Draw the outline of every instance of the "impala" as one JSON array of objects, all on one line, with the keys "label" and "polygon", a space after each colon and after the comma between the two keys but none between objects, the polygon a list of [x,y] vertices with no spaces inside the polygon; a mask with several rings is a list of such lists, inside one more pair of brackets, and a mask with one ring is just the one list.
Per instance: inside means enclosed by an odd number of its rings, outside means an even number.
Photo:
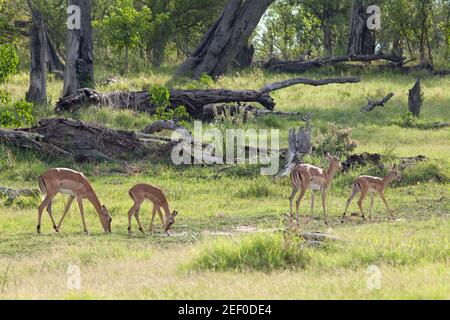
[{"label": "impala", "polygon": [[[142,204],[146,199],[151,201],[153,204],[153,210],[149,231],[151,234],[156,213],[158,213],[161,220],[164,232],[170,236],[169,230],[175,222],[175,218],[179,212],[177,211],[170,212],[168,201],[162,190],[154,186],[146,184],[138,184],[129,190],[129,195],[134,202],[134,204],[128,213],[128,231],[130,235],[132,231],[131,224],[133,214],[139,226],[139,231],[141,231],[144,235],[145,233],[139,218],[139,211]],[[161,207],[165,213],[165,222],[161,211]]]},{"label": "impala", "polygon": [[336,171],[340,170],[342,167],[339,161],[338,156],[334,157],[329,154],[326,157],[330,164],[327,172],[320,168],[307,164],[300,164],[296,166],[291,174],[292,193],[290,197],[290,222],[292,225],[293,217],[293,202],[298,190],[300,194],[296,202],[296,216],[297,224],[300,223],[299,209],[300,203],[308,189],[311,189],[311,213],[313,213],[314,208],[315,192],[320,190],[322,197],[322,201],[325,224],[328,224],[326,201],[326,194]]},{"label": "impala", "polygon": [[357,178],[354,182],[352,186],[352,193],[350,197],[347,201],[347,204],[343,216],[342,223],[343,223],[348,209],[351,203],[355,197],[360,191],[361,194],[358,203],[359,208],[361,212],[363,220],[366,220],[363,210],[363,202],[369,192],[371,198],[371,202],[369,212],[369,219],[372,220],[372,210],[374,201],[374,197],[375,193],[379,194],[387,209],[392,219],[395,219],[393,212],[389,207],[385,197],[384,192],[386,188],[392,181],[396,180],[400,181],[401,178],[397,171],[395,165],[386,176],[387,177],[381,178],[369,176],[361,176]]},{"label": "impala", "polygon": [[[83,173],[63,168],[55,168],[47,171],[39,177],[39,186],[44,195],[44,199],[38,209],[38,220],[37,231],[40,235],[41,229],[41,221],[43,212],[46,207],[54,227],[55,232],[59,232],[61,225],[75,198],[77,199],[85,234],[88,234],[88,232],[84,216],[83,201],[85,198],[93,205],[96,210],[105,233],[110,233],[112,218],[105,206],[102,206],[98,198],[91,185]],[[69,198],[62,217],[57,227],[52,214],[52,202],[54,198],[59,193],[69,195]]]}]

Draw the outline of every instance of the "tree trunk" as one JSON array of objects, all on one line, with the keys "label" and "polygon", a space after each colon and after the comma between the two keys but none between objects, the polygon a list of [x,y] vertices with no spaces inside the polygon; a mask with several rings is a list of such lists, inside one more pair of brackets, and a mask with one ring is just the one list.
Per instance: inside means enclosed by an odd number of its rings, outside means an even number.
[{"label": "tree trunk", "polygon": [[124,50],[125,54],[124,61],[124,73],[127,74],[129,73],[129,48],[127,45]]},{"label": "tree trunk", "polygon": [[239,68],[246,68],[251,66],[253,62],[254,52],[255,54],[255,49],[253,45],[249,46],[243,46],[241,50],[238,54],[232,65]]},{"label": "tree trunk", "polygon": [[64,71],[65,67],[58,54],[52,40],[47,28],[46,24],[45,27],[44,25],[47,42],[47,54],[46,58],[48,69],[51,73],[57,74],[58,76],[64,73]]},{"label": "tree trunk", "polygon": [[350,33],[348,49],[348,55],[371,55],[375,53],[375,49],[376,41],[375,37],[374,32],[368,29],[367,24],[367,20],[369,16],[367,15],[364,0],[353,0],[352,4],[350,22]]},{"label": "tree trunk", "polygon": [[328,22],[325,22],[325,23],[323,27],[324,39],[324,45],[325,55],[328,57],[332,56],[333,52],[332,47],[332,31],[330,26]]},{"label": "tree trunk", "polygon": [[392,62],[401,65],[406,58],[403,57],[392,55],[374,54],[374,55],[330,57],[320,58],[312,60],[305,61],[301,60],[297,61],[281,61],[273,59],[267,62],[264,67],[268,69],[284,72],[300,73],[308,71],[312,68],[327,65],[331,65],[339,63],[348,62],[367,62],[380,60],[384,60]]},{"label": "tree trunk", "polygon": [[421,112],[421,107],[423,103],[423,97],[421,89],[421,82],[420,78],[418,78],[414,86],[409,92],[409,110],[415,117],[419,117]]},{"label": "tree trunk", "polygon": [[[290,79],[285,81],[269,84],[260,90],[230,90],[222,89],[200,90],[182,90],[174,89],[170,90],[170,107],[175,108],[179,106],[185,106],[188,113],[195,119],[202,119],[205,106],[217,103],[250,102],[256,102],[260,104],[268,110],[273,111],[276,104],[270,93],[287,87],[299,84],[303,84],[315,86],[321,86],[331,84],[358,83],[361,79],[354,77],[335,78],[316,80],[301,78]],[[60,99],[57,104],[55,112],[59,113],[64,112],[72,112],[86,106],[92,105],[103,106],[108,106],[120,109],[130,109],[155,114],[157,107],[152,102],[151,96],[148,91],[100,93],[90,89],[84,88],[79,90],[76,94]]]},{"label": "tree trunk", "polygon": [[151,139],[146,136],[126,131],[119,131],[100,126],[87,124],[81,121],[65,119],[42,119],[36,127],[18,130],[10,130],[0,129],[0,142],[9,144],[20,148],[37,151],[37,152],[74,160],[79,162],[105,160],[114,161],[127,160],[131,158],[136,158],[141,159],[151,156],[170,155],[170,143],[164,140]]},{"label": "tree trunk", "polygon": [[64,76],[64,84],[63,97],[66,97],[77,92],[78,89],[86,87],[92,87],[94,83],[94,61],[91,16],[91,0],[68,0],[69,5],[76,5],[80,7],[81,11],[81,30],[67,30],[66,59],[66,66]]},{"label": "tree trunk", "polygon": [[46,81],[47,69],[46,71],[47,40],[42,17],[40,11],[31,8],[33,18],[33,22],[30,34],[30,82],[30,86],[26,96],[26,101],[40,104],[47,104]]},{"label": "tree trunk", "polygon": [[190,75],[197,80],[203,72],[213,77],[221,76],[230,65],[242,49],[248,42],[251,35],[258,24],[262,16],[270,5],[275,0],[230,0],[219,19],[210,29],[206,34],[194,54],[185,61],[178,70],[176,76],[183,76]]}]

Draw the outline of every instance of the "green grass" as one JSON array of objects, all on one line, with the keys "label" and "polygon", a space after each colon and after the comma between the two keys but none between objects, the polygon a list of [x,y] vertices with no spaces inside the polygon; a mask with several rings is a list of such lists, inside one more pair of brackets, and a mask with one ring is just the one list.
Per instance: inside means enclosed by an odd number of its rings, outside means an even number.
[{"label": "green grass", "polygon": [[[390,205],[396,211],[399,221],[391,222],[380,199],[375,199],[374,223],[363,224],[356,218],[343,225],[338,221],[349,195],[352,179],[361,174],[382,175],[387,171],[371,166],[336,175],[328,195],[328,203],[331,225],[327,228],[320,219],[312,221],[302,229],[328,232],[344,240],[318,249],[284,245],[284,239],[272,233],[253,235],[246,232],[285,227],[285,215],[289,209],[290,183],[287,178],[279,180],[260,176],[258,166],[214,167],[174,167],[166,163],[147,160],[128,163],[133,170],[125,170],[119,164],[78,164],[17,150],[12,147],[0,146],[0,185],[15,188],[37,188],[37,177],[49,167],[70,167],[84,172],[90,179],[101,201],[107,205],[113,216],[113,235],[103,236],[98,218],[89,204],[85,206],[87,223],[92,235],[83,235],[77,205],[72,206],[60,236],[53,233],[48,216],[44,214],[43,235],[39,237],[35,233],[38,199],[20,198],[8,205],[0,198],[0,298],[94,299],[98,298],[179,299],[224,298],[287,299],[371,299],[450,298],[449,252],[450,174],[450,129],[431,130],[409,129],[398,125],[407,109],[407,91],[415,82],[415,75],[361,71],[362,83],[352,85],[333,85],[319,88],[296,86],[274,93],[278,110],[312,113],[315,138],[333,122],[340,128],[350,128],[358,146],[356,152],[378,152],[388,157],[424,155],[430,160],[402,172],[402,182],[392,184],[385,193]],[[141,182],[159,185],[166,191],[172,208],[180,211],[170,239],[160,229],[152,235],[127,234],[127,213],[132,204],[127,192],[133,185]],[[421,122],[450,121],[450,79],[423,75],[425,100]],[[129,111],[114,111],[104,108],[88,108],[66,116],[125,130],[140,130],[156,119],[150,116]],[[293,75],[271,73],[258,70],[245,70],[219,78],[216,83],[180,82],[173,84],[178,87],[257,89],[267,83],[287,79]],[[119,82],[111,85],[102,84],[111,74],[101,71],[97,72],[98,89],[102,91],[121,90],[140,90],[151,84],[163,85],[170,80],[173,67],[119,78]],[[283,118],[268,116],[237,125],[241,128],[280,128],[281,146],[286,147],[289,128],[303,123],[296,117]],[[28,76],[21,72],[4,87],[17,99],[23,98],[28,87]],[[387,105],[364,115],[359,112],[366,103],[365,97],[379,98],[391,91],[397,94]],[[82,273],[82,290],[67,291],[67,267],[78,264]],[[367,269],[371,264],[380,267],[383,277],[381,290],[367,290]],[[325,68],[302,76],[314,78],[353,74],[349,71],[341,71]],[[63,90],[61,81],[50,78],[48,92],[53,105]],[[55,117],[51,105],[35,109],[36,118]],[[54,202],[54,215],[59,218],[65,205],[66,197],[59,195]],[[146,203],[141,210],[141,218],[147,227],[150,221],[151,205]],[[301,214],[309,212],[309,192],[301,205]],[[322,166],[326,164],[321,157],[310,157],[311,162]],[[316,217],[323,216],[319,198],[315,210]],[[235,123],[227,121],[223,127],[236,127]],[[349,211],[358,211],[355,200]]]}]

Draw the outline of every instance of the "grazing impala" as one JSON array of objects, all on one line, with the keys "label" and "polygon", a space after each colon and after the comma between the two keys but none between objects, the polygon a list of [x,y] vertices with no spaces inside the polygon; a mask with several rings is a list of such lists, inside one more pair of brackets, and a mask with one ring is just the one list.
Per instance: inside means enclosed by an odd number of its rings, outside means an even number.
[{"label": "grazing impala", "polygon": [[372,210],[374,201],[374,197],[375,193],[379,194],[387,209],[392,219],[395,218],[392,211],[389,207],[384,195],[385,188],[393,181],[397,179],[399,182],[401,178],[397,171],[395,165],[385,178],[381,178],[369,176],[361,176],[357,178],[354,182],[352,186],[352,193],[350,197],[347,201],[346,209],[345,209],[342,222],[343,224],[348,208],[352,201],[359,192],[361,193],[358,203],[358,205],[362,215],[362,217],[365,221],[365,217],[362,205],[364,200],[369,192],[371,198],[371,202],[369,212],[369,219],[372,220]]},{"label": "grazing impala", "polygon": [[[87,199],[93,205],[96,210],[105,233],[110,233],[112,218],[105,206],[102,206],[98,198],[91,185],[83,173],[77,172],[69,169],[59,168],[55,168],[47,171],[39,177],[39,186],[45,197],[38,209],[38,220],[37,231],[40,235],[42,214],[46,207],[54,227],[55,232],[59,232],[62,223],[74,199],[77,198],[85,234],[88,233],[84,216],[83,199]],[[69,200],[67,204],[61,220],[57,226],[52,214],[52,202],[54,198],[59,193],[69,195]]]},{"label": "grazing impala", "polygon": [[293,220],[293,202],[296,194],[300,190],[300,194],[296,202],[296,216],[297,224],[300,223],[299,209],[300,203],[304,196],[308,188],[311,189],[311,212],[313,212],[314,204],[315,191],[321,191],[325,224],[328,224],[326,204],[326,193],[330,185],[336,171],[341,169],[342,167],[337,156],[333,157],[329,154],[327,154],[326,158],[330,163],[329,168],[326,172],[322,169],[308,164],[300,164],[296,166],[291,174],[292,192],[290,199],[290,219],[291,225]]},{"label": "grazing impala", "polygon": [[[146,184],[138,184],[129,190],[129,195],[135,203],[128,213],[128,231],[131,235],[131,224],[132,216],[134,215],[139,226],[139,229],[144,235],[145,233],[139,218],[139,211],[142,204],[145,199],[150,200],[153,204],[153,209],[150,227],[149,230],[151,234],[155,217],[157,211],[161,220],[164,232],[170,236],[169,231],[175,222],[175,218],[179,212],[177,211],[170,212],[168,201],[162,190],[154,186]],[[161,208],[163,208],[165,215],[165,221],[164,221]]]}]

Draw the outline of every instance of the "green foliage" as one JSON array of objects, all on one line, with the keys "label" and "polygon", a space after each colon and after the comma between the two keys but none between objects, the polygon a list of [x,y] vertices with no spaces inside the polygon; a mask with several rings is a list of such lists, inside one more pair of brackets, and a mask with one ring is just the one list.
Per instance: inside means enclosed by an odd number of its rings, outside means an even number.
[{"label": "green foliage", "polygon": [[202,248],[200,254],[194,258],[188,266],[189,269],[200,270],[229,271],[245,271],[249,270],[269,272],[278,269],[305,268],[310,260],[308,252],[301,247],[301,240],[286,241],[279,235],[265,235],[255,235],[231,240],[225,239],[216,240]]},{"label": "green foliage", "polygon": [[10,76],[16,73],[19,60],[18,56],[14,47],[11,45],[5,44],[7,45],[0,45],[0,84],[4,83]]},{"label": "green foliage", "polygon": [[156,115],[159,120],[173,120],[178,122],[182,125],[186,125],[185,121],[190,120],[190,115],[186,110],[185,106],[179,106],[174,109],[170,108],[170,90],[162,86],[153,85],[147,90],[151,96],[151,103],[156,106]]},{"label": "green foliage", "polygon": [[357,147],[357,143],[352,138],[352,128],[339,129],[336,125],[332,123],[327,130],[317,137],[316,142],[317,146],[315,150],[319,155],[325,155],[328,153],[335,155],[339,153],[343,157],[350,155]]},{"label": "green foliage", "polygon": [[414,185],[420,183],[434,182],[439,183],[450,183],[450,175],[448,166],[444,163],[439,162],[435,161],[426,161],[413,166],[402,171],[402,178],[401,185]]},{"label": "green foliage", "polygon": [[33,114],[33,104],[27,102],[22,100],[16,102],[11,106],[6,106],[0,109],[0,126],[5,127],[18,127],[30,125],[35,122],[35,118]]}]

